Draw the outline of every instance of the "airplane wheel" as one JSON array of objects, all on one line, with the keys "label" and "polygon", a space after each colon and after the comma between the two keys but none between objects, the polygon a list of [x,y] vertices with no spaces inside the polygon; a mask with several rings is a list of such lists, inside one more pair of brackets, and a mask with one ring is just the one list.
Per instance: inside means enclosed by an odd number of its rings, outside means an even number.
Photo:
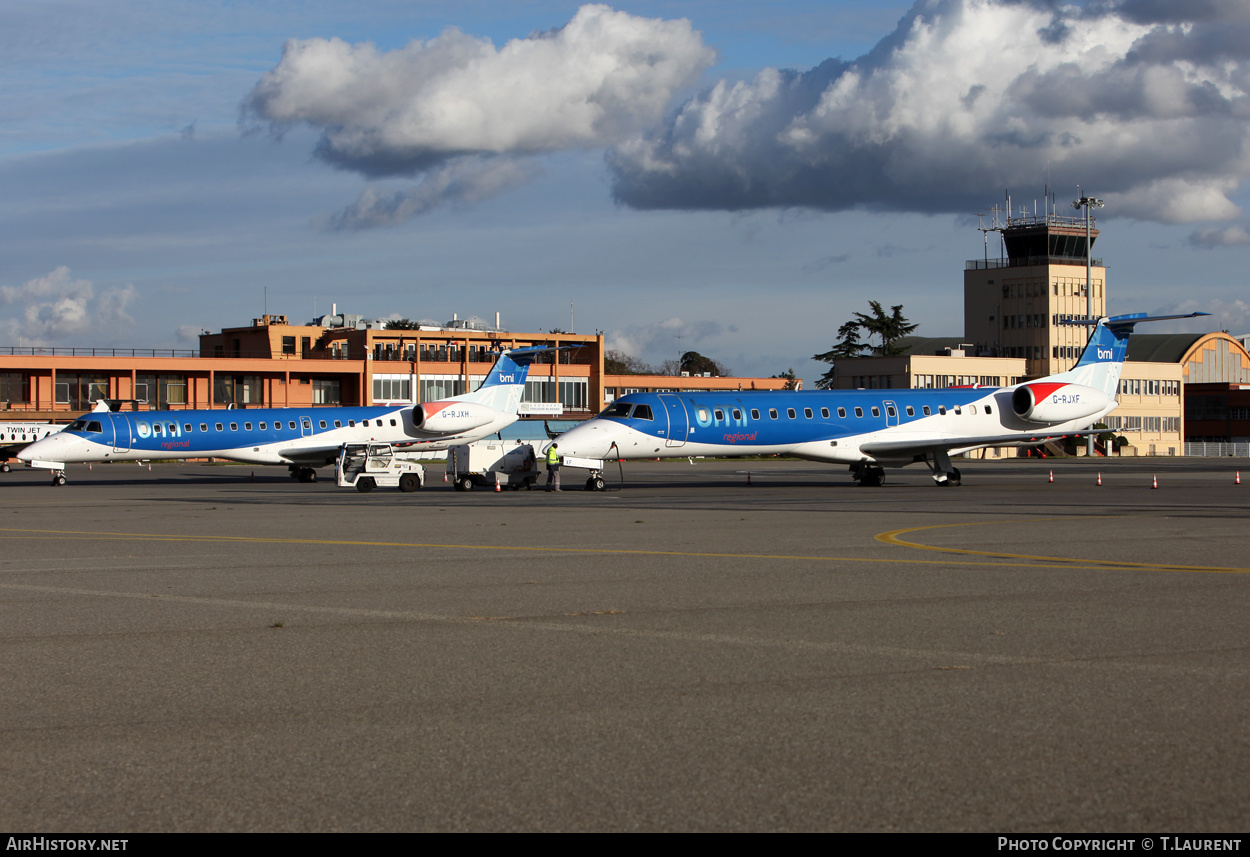
[{"label": "airplane wheel", "polygon": [[400,491],[408,493],[416,491],[420,488],[420,481],[416,475],[409,473],[401,476],[398,485]]},{"label": "airplane wheel", "polygon": [[11,471],[11,466],[7,463],[0,464],[0,472],[7,473]]},{"label": "airplane wheel", "polygon": [[456,483],[457,489],[463,491],[471,491],[474,485],[472,478],[468,476],[463,476],[458,479]]},{"label": "airplane wheel", "polygon": [[957,468],[953,468],[951,472],[948,475],[948,483],[954,486],[961,486],[961,476],[960,472]]},{"label": "airplane wheel", "polygon": [[317,472],[311,468],[307,468],[306,471],[307,477],[305,481],[309,483],[315,483],[318,481]]},{"label": "airplane wheel", "polygon": [[356,484],[357,490],[362,493],[369,493],[375,488],[375,480],[370,477],[361,477]]},{"label": "airplane wheel", "polygon": [[588,483],[589,490],[600,492],[604,491],[606,487],[606,483],[602,477],[598,476],[591,478]]},{"label": "airplane wheel", "polygon": [[64,475],[60,475],[60,474],[53,477],[52,484],[54,486],[62,486],[67,484],[67,479]]}]

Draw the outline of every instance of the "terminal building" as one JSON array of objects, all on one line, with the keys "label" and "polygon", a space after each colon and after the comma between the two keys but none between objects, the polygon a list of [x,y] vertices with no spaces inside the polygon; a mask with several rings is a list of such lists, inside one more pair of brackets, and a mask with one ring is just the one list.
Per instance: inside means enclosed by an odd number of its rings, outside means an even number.
[{"label": "terminal building", "polygon": [[[964,272],[964,336],[936,339],[910,336],[895,342],[904,352],[895,357],[866,357],[837,361],[835,379],[837,388],[1004,386],[1068,370],[1074,366],[1088,338],[1089,328],[1076,322],[1107,315],[1107,267],[1091,253],[1099,231],[1083,217],[1065,217],[1053,212],[999,216],[997,210],[985,232],[1001,235],[999,258],[991,258],[987,249],[983,258],[967,261]],[[1120,406],[1107,419],[1108,428],[1124,435],[1128,445],[1121,448],[1122,454],[1184,455],[1186,417],[1198,417],[1197,405],[1184,405],[1186,394],[1201,394],[1203,418],[1195,426],[1203,440],[1234,440],[1236,430],[1250,434],[1250,419],[1244,425],[1216,415],[1234,412],[1242,400],[1233,388],[1250,383],[1250,356],[1242,342],[1226,333],[1163,335],[1133,334],[1117,397]],[[990,457],[1006,454],[992,449]]]},{"label": "terminal building", "polygon": [[129,408],[160,410],[398,404],[436,400],[477,388],[500,350],[535,345],[557,346],[563,349],[530,368],[522,406],[522,415],[584,420],[625,392],[785,388],[786,379],[636,375],[611,375],[604,372],[604,336],[561,333],[512,333],[480,321],[454,319],[448,323],[421,322],[408,329],[388,329],[387,322],[334,312],[306,324],[290,324],[285,315],[263,315],[248,325],[201,335],[199,348],[185,351],[148,349],[0,347],[0,406],[15,419],[64,419],[91,409],[102,398]]}]

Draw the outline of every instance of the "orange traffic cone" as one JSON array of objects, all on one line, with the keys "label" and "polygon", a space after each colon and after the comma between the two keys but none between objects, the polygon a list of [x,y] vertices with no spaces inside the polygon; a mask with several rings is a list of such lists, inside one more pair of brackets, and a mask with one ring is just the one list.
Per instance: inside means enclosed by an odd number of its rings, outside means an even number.
[{"label": "orange traffic cone", "polygon": [[1241,484],[1240,475],[1239,471],[1236,472],[1235,480],[1235,484]]},{"label": "orange traffic cone", "polygon": [[1054,482],[1053,471],[1052,469],[1049,473],[1048,482],[1048,483],[1052,483]]},{"label": "orange traffic cone", "polygon": [[500,483],[498,477],[496,477],[495,484],[495,492],[498,493],[501,491]]},{"label": "orange traffic cone", "polygon": [[1152,484],[1151,489],[1157,489],[1158,487],[1157,479],[1157,475],[1152,476]]},{"label": "orange traffic cone", "polygon": [[1097,486],[1101,486],[1102,484],[1101,473],[1099,472],[1097,476],[1096,484]]}]

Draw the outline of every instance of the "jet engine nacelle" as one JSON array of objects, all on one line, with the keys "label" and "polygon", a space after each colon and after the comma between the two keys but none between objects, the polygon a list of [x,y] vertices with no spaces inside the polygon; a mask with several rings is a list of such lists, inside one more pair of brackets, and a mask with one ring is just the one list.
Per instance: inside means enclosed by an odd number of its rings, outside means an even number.
[{"label": "jet engine nacelle", "polygon": [[464,432],[489,424],[499,416],[499,412],[485,405],[469,402],[446,401],[448,402],[429,402],[414,406],[412,414],[415,430],[419,433],[430,435],[452,435]]},{"label": "jet engine nacelle", "polygon": [[1020,417],[1031,422],[1044,423],[1059,423],[1094,415],[1105,409],[1110,402],[1108,396],[1100,390],[1077,384],[1039,382],[1018,387],[1012,394],[1012,410]]}]

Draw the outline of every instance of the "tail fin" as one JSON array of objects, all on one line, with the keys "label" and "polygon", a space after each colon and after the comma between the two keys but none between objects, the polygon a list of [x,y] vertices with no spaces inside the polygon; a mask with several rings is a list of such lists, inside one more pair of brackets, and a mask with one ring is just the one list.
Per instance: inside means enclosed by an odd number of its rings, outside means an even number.
[{"label": "tail fin", "polygon": [[1101,391],[1111,398],[1116,395],[1130,335],[1137,323],[1199,317],[1209,313],[1196,312],[1188,315],[1148,316],[1144,313],[1135,313],[1097,319],[1086,346],[1077,363],[1071,370],[1051,376],[1049,380],[1062,381],[1087,386]]},{"label": "tail fin", "polygon": [[485,405],[501,412],[514,415],[518,413],[520,400],[524,390],[529,367],[535,362],[540,354],[554,349],[538,346],[510,350],[501,353],[480,386],[473,392],[451,397],[447,401],[472,402]]}]

